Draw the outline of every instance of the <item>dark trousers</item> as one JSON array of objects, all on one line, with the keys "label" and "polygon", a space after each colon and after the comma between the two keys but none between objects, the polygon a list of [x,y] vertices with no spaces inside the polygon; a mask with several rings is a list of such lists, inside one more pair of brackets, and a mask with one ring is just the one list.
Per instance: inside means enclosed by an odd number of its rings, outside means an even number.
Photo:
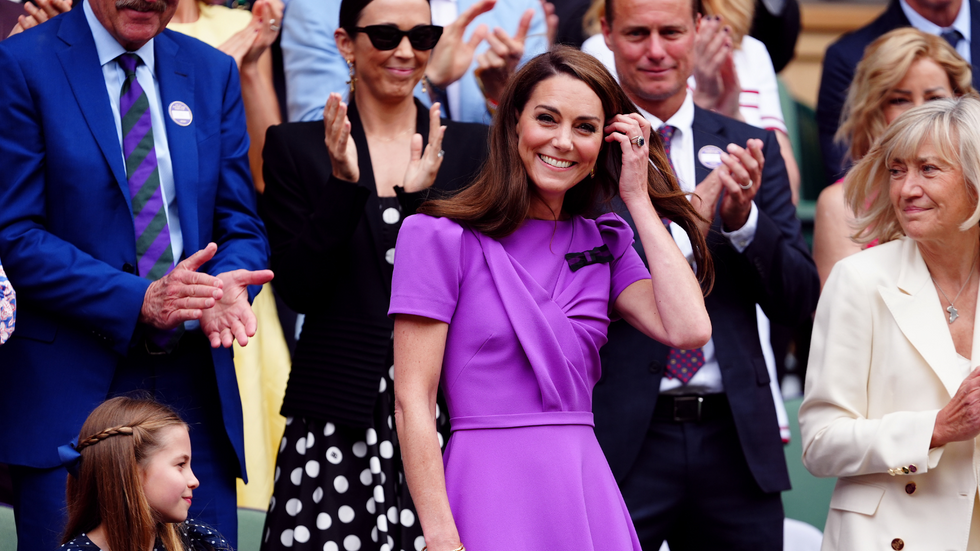
[{"label": "dark trousers", "polygon": [[637,461],[620,485],[644,551],[657,551],[665,539],[672,551],[698,551],[708,549],[759,551],[781,551],[783,547],[783,511],[780,493],[766,494],[759,489],[744,458],[733,420],[727,416],[706,421],[681,422],[653,419]]},{"label": "dark trousers", "polygon": [[[188,425],[192,449],[191,467],[201,486],[194,490],[194,500],[188,516],[214,527],[229,541],[233,548],[237,548],[237,460],[224,428],[209,343],[199,331],[184,334],[176,350],[169,355],[155,356],[138,350],[120,362],[110,389],[109,397],[143,391],[174,409]],[[65,494],[67,472],[64,468],[40,469],[11,465],[14,493],[14,507],[18,537],[18,551],[52,551],[60,545],[60,539],[67,517]]]}]

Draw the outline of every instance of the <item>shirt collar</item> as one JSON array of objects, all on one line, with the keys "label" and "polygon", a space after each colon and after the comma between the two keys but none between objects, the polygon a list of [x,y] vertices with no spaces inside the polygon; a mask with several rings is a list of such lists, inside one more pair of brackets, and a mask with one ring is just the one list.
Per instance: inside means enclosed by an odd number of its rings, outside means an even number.
[{"label": "shirt collar", "polygon": [[[105,28],[97,18],[91,8],[89,0],[85,0],[83,4],[83,10],[87,21],[92,33],[101,66],[113,61],[119,56],[127,52]],[[155,74],[154,39],[153,38],[133,53],[137,54],[151,73]]]},{"label": "shirt collar", "polygon": [[[912,26],[917,29],[930,34],[939,36],[945,28],[941,27],[930,21],[918,13],[908,4],[906,0],[899,0],[901,8]],[[963,0],[958,14],[951,27],[960,32],[963,37],[969,41],[972,41],[971,33],[970,8],[970,0]]]},{"label": "shirt collar", "polygon": [[694,116],[694,108],[693,97],[690,89],[687,89],[685,99],[680,108],[665,122],[641,108],[637,107],[642,116],[652,123],[654,132],[665,124],[673,126],[683,134],[691,135]]}]

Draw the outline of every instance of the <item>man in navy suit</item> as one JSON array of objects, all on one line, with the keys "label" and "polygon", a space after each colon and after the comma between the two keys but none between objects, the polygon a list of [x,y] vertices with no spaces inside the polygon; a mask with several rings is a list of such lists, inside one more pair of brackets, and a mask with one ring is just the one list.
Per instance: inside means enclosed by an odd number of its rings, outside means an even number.
[{"label": "man in navy suit", "polygon": [[845,171],[844,160],[846,149],[842,144],[834,144],[834,136],[839,126],[841,114],[847,91],[853,79],[857,65],[863,57],[865,48],[877,38],[897,28],[912,26],[921,31],[946,38],[963,58],[973,65],[973,84],[975,88],[980,87],[980,73],[976,64],[980,61],[980,1],[972,0],[891,0],[885,12],[868,25],[845,35],[829,46],[825,54],[816,111],[822,153],[827,183],[831,183],[843,177]]},{"label": "man in navy suit", "polygon": [[140,390],[175,408],[190,425],[194,471],[200,480],[189,515],[217,527],[233,543],[237,532],[235,478],[245,475],[241,407],[230,347],[234,339],[244,345],[256,329],[249,302],[260,285],[271,278],[264,227],[254,211],[255,197],[248,169],[248,141],[237,71],[233,59],[195,40],[163,29],[176,9],[177,0],[86,0],[80,7],[0,43],[0,256],[19,297],[17,332],[0,350],[0,462],[11,464],[19,550],[55,549],[63,523],[66,473],[59,448],[75,437],[88,413],[109,396]]},{"label": "man in navy suit", "polygon": [[[714,328],[711,341],[700,350],[677,351],[650,339],[620,320],[610,326],[608,344],[601,350],[603,375],[594,392],[595,431],[624,495],[644,550],[656,551],[666,538],[672,551],[711,549],[782,550],[783,515],[780,492],[790,487],[768,375],[757,328],[756,303],[772,320],[792,325],[810,317],[820,291],[816,270],[802,237],[776,135],[696,107],[686,84],[694,64],[694,45],[699,19],[693,0],[611,0],[602,22],[604,37],[614,55],[621,86],[661,135],[682,189],[696,194],[691,200],[710,224],[702,227],[714,262],[716,279],[713,292],[704,300]],[[691,258],[691,243],[683,231],[671,224],[671,230],[681,250]]]}]

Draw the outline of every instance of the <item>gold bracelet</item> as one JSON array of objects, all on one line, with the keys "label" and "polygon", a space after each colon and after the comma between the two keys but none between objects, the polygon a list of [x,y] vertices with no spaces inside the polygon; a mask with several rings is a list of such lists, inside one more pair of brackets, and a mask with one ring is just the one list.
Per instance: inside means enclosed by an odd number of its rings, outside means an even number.
[{"label": "gold bracelet", "polygon": [[[451,551],[465,551],[465,548],[463,544],[461,543],[460,543],[459,547]],[[424,547],[423,547],[422,551],[427,551],[427,546],[426,546]]]}]

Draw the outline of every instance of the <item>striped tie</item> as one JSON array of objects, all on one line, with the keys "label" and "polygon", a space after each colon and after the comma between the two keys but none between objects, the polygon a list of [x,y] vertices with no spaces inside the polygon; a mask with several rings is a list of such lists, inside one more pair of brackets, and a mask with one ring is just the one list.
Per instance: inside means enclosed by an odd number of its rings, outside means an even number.
[{"label": "striped tie", "polygon": [[[691,379],[704,364],[705,360],[703,352],[701,348],[686,350],[671,348],[669,352],[667,366],[664,372],[668,379],[678,378],[684,385],[688,383]],[[671,141],[676,130],[675,126],[664,125],[658,129],[671,169],[676,173],[671,156]]]},{"label": "striped tie", "polygon": [[[126,74],[120,96],[120,109],[123,143],[123,151],[134,220],[138,274],[151,281],[156,281],[171,271],[174,266],[169,227],[165,210],[154,142],[148,98],[136,78],[136,67],[141,61],[137,55],[127,53],[118,57],[117,61]],[[149,342],[153,344],[158,353],[172,351],[183,332],[183,325],[170,330],[154,330],[149,333]]]},{"label": "striped tie", "polygon": [[134,219],[138,268],[139,275],[152,281],[159,279],[168,273],[173,267],[174,258],[171,246],[170,233],[163,201],[162,191],[151,123],[151,115],[146,94],[136,79],[136,68],[141,60],[134,54],[123,54],[116,59],[127,75],[121,90],[120,103],[120,112],[122,124],[123,151]]}]

